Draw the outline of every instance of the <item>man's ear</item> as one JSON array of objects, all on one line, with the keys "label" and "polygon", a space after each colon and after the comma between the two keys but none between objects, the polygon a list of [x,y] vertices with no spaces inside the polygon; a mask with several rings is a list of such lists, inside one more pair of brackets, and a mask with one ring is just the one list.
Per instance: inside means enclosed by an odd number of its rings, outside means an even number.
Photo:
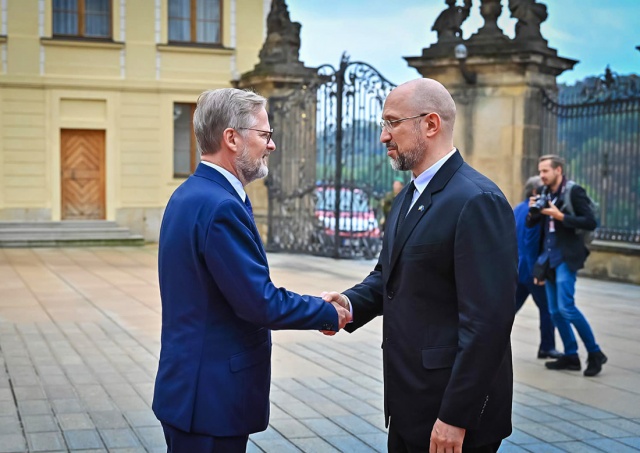
[{"label": "man's ear", "polygon": [[441,127],[441,117],[436,113],[431,113],[423,119],[427,126],[427,137],[431,137],[440,131]]},{"label": "man's ear", "polygon": [[237,152],[239,148],[239,141],[240,137],[236,130],[232,128],[226,128],[223,132],[223,144],[227,147],[234,152]]}]

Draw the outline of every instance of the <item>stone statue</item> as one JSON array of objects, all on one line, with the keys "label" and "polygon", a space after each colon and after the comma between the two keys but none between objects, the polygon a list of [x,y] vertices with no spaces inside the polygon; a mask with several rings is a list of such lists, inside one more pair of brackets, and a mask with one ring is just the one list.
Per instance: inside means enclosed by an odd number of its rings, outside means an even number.
[{"label": "stone statue", "polygon": [[509,8],[511,12],[511,17],[518,19],[515,29],[515,40],[532,40],[545,41],[541,33],[540,28],[541,23],[547,19],[548,15],[546,5],[536,2],[536,0],[509,0]]},{"label": "stone statue", "polygon": [[301,43],[300,36],[301,23],[291,21],[285,0],[272,0],[271,9],[267,18],[267,35],[259,56],[261,64],[300,64],[299,53]]},{"label": "stone statue", "polygon": [[448,8],[441,12],[435,21],[431,30],[437,32],[438,38],[438,42],[450,41],[454,41],[462,39],[462,35],[461,24],[468,18],[471,8],[472,0],[464,0],[464,6],[456,6],[457,0],[444,0],[448,6]]}]

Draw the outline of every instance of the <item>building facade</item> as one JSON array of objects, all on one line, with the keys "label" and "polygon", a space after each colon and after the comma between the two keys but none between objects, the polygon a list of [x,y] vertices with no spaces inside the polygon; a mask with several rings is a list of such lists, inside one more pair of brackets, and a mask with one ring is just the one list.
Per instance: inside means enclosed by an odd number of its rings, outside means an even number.
[{"label": "building facade", "polygon": [[152,241],[157,240],[162,212],[170,194],[191,172],[198,161],[192,129],[192,114],[198,95],[206,89],[227,87],[255,65],[264,38],[265,20],[270,0],[0,0],[0,220],[25,221],[46,221],[96,219],[113,220]]}]

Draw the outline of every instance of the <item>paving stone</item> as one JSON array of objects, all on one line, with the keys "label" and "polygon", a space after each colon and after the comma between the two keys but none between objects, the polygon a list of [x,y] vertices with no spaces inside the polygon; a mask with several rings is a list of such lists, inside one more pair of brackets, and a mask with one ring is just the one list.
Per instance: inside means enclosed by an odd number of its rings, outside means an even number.
[{"label": "paving stone", "polygon": [[46,399],[46,396],[41,386],[24,386],[22,387],[14,386],[13,389],[17,401],[40,400]]},{"label": "paving stone", "polygon": [[146,448],[165,447],[165,451],[166,449],[166,442],[164,437],[164,433],[161,427],[160,426],[156,427],[142,427],[136,428],[136,433]]},{"label": "paving stone", "polygon": [[313,437],[311,438],[305,438],[291,439],[291,442],[296,446],[302,451],[306,453],[339,453],[340,451],[332,447],[329,443],[322,439],[318,437]]},{"label": "paving stone", "polygon": [[330,420],[325,418],[315,418],[313,419],[305,419],[300,421],[304,424],[315,433],[320,436],[324,438],[331,436],[349,435],[346,431]]},{"label": "paving stone", "polygon": [[9,402],[13,403],[14,401],[14,397],[11,388],[0,388],[0,402]]},{"label": "paving stone", "polygon": [[13,401],[0,401],[0,417],[9,416],[16,416],[17,412],[15,404]]},{"label": "paving stone", "polygon": [[85,410],[82,404],[79,399],[75,398],[66,398],[64,399],[55,399],[51,400],[51,402],[53,409],[56,414],[67,413],[71,413],[84,412]]},{"label": "paving stone", "polygon": [[[554,444],[562,450],[567,452],[576,453],[600,453],[603,451],[599,449],[579,441],[573,441],[571,442],[562,442]],[[500,453],[503,451],[500,449]]]},{"label": "paving stone", "polygon": [[336,448],[343,452],[356,453],[364,453],[375,452],[376,450],[371,447],[355,437],[351,436],[336,436],[325,439],[330,443]]},{"label": "paving stone", "polygon": [[587,415],[575,412],[565,408],[561,406],[557,406],[538,406],[536,409],[554,416],[563,420],[569,421],[584,420],[589,418]]},{"label": "paving stone", "polygon": [[[629,433],[634,436],[640,436],[640,423],[634,422],[630,420],[624,419],[607,419],[602,421],[602,423],[619,428]],[[623,435],[622,437],[629,436],[627,435]]]},{"label": "paving stone", "polygon": [[91,430],[95,428],[95,425],[86,413],[64,413],[60,414],[57,414],[57,418],[62,430],[66,431],[79,430]]},{"label": "paving stone", "polygon": [[555,430],[564,434],[571,438],[576,440],[593,439],[601,438],[603,436],[596,431],[592,429],[586,429],[582,427],[585,421],[576,421],[574,422],[558,422],[551,424],[546,424],[549,428]]},{"label": "paving stone", "polygon": [[519,445],[536,443],[540,440],[516,428],[514,428],[511,435],[506,439],[511,443]]},{"label": "paving stone", "polygon": [[519,446],[513,444],[505,443],[504,440],[500,447],[499,452],[500,453],[525,453],[528,451],[523,448]]},{"label": "paving stone", "polygon": [[[261,453],[264,451],[255,444],[250,439],[247,444],[247,448],[245,453]],[[163,451],[158,451],[158,453],[166,453],[166,449]]]},{"label": "paving stone", "polygon": [[27,439],[29,451],[34,452],[66,450],[66,445],[60,432],[38,432],[36,433],[31,433],[27,434]]},{"label": "paving stone", "polygon": [[270,425],[269,425],[265,431],[254,433],[250,435],[250,439],[255,441],[266,440],[284,439],[284,437]]},{"label": "paving stone", "polygon": [[28,400],[24,401],[18,401],[18,410],[21,416],[30,415],[43,415],[51,413],[51,408],[49,402],[46,400]]},{"label": "paving stone", "polygon": [[607,452],[624,453],[636,453],[639,451],[633,447],[620,442],[618,442],[612,439],[590,439],[583,442]]},{"label": "paving stone", "polygon": [[567,405],[566,404],[566,408],[572,411],[586,415],[589,419],[605,419],[618,418],[617,416],[611,413],[592,407],[581,404],[576,403],[572,403]]},{"label": "paving stone", "polygon": [[140,443],[134,433],[130,429],[125,428],[121,429],[103,429],[99,430],[101,436],[107,448],[110,450],[114,448],[126,448],[139,447]]},{"label": "paving stone", "polygon": [[297,403],[288,403],[283,406],[282,410],[286,413],[292,417],[299,419],[310,418],[316,418],[321,416],[320,414],[305,403],[301,402]]},{"label": "paving stone", "polygon": [[551,444],[545,443],[538,443],[534,444],[530,444],[524,445],[521,447],[533,453],[564,453],[564,450],[555,446]]},{"label": "paving stone", "polygon": [[22,417],[22,423],[24,427],[25,432],[29,433],[59,431],[59,428],[53,416],[51,415],[27,415]]},{"label": "paving stone", "polygon": [[298,453],[301,451],[293,444],[285,439],[270,439],[268,440],[261,440],[255,442],[265,453]]},{"label": "paving stone", "polygon": [[104,411],[102,412],[92,412],[89,414],[91,418],[95,424],[97,428],[103,429],[107,429],[124,428],[128,427],[127,421],[124,418],[120,411]]},{"label": "paving stone", "polygon": [[376,433],[381,432],[376,427],[370,424],[361,418],[352,414],[347,416],[338,416],[331,419],[339,426],[352,434],[361,434]]},{"label": "paving stone", "polygon": [[22,434],[14,434],[0,434],[0,453],[19,453],[27,451],[27,446],[25,438]]},{"label": "paving stone", "polygon": [[16,412],[16,414],[12,416],[0,416],[0,435],[5,434],[14,434],[21,430],[21,425]]},{"label": "paving stone", "polygon": [[619,442],[637,449],[640,451],[640,437],[627,437],[625,438],[621,438],[617,439]]},{"label": "paving stone", "polygon": [[357,437],[375,450],[381,453],[387,452],[387,433],[376,433],[372,434],[361,434]]},{"label": "paving stone", "polygon": [[124,414],[125,417],[131,426],[136,427],[154,426],[158,426],[160,423],[155,416],[151,409],[140,411],[125,411]]},{"label": "paving stone", "polygon": [[73,388],[70,384],[68,385],[49,385],[48,379],[45,385],[45,392],[48,398],[53,399],[62,399],[75,398],[76,394]]},{"label": "paving stone", "polygon": [[64,437],[68,445],[71,450],[83,450],[95,448],[103,448],[104,446],[96,430],[72,430],[68,431],[63,431]]},{"label": "paving stone", "polygon": [[[575,423],[589,430],[599,434],[598,438],[599,437],[610,437],[608,438],[631,436],[633,433],[612,425],[604,423],[600,420],[583,420],[581,421],[576,421]],[[588,437],[584,436],[580,436],[581,439],[587,439]],[[613,422],[614,420],[610,420]]]},{"label": "paving stone", "polygon": [[287,438],[314,437],[314,433],[308,428],[299,421],[292,419],[279,419],[275,420],[272,420],[270,424],[273,428]]},{"label": "paving stone", "polygon": [[[550,442],[557,442],[570,441],[574,439],[553,429],[541,424],[535,423],[529,423],[525,424],[521,424],[518,428],[524,432],[543,441]],[[526,448],[531,448],[527,446]]]}]

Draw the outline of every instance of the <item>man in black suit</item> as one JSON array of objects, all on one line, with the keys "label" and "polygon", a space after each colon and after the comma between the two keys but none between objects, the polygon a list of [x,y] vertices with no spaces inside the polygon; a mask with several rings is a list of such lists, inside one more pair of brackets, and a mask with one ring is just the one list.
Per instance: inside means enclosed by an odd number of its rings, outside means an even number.
[{"label": "man in black suit", "polygon": [[502,440],[510,434],[513,383],[510,336],[515,310],[515,293],[517,281],[517,246],[514,217],[508,201],[495,184],[466,164],[452,142],[456,108],[451,95],[439,82],[429,79],[417,79],[401,85],[392,91],[385,101],[380,141],[385,142],[393,169],[412,172],[413,179],[397,197],[391,210],[380,256],[374,269],[364,281],[343,293],[325,293],[325,300],[339,302],[353,311],[353,322],[345,328],[352,332],[379,315],[383,315],[383,351],[386,423],[389,427],[388,448],[390,452],[419,452],[442,453],[496,452]]}]

